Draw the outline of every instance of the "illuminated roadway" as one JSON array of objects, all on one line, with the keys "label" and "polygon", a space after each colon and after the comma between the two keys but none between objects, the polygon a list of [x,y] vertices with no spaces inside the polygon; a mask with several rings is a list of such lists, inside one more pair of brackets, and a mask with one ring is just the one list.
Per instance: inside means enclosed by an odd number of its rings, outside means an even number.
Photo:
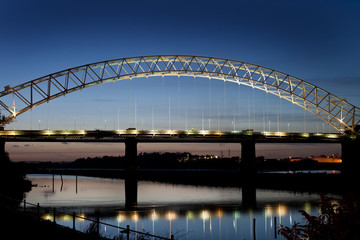
[{"label": "illuminated roadway", "polygon": [[238,131],[218,131],[196,130],[137,130],[131,129],[129,130],[52,130],[10,130],[0,131],[0,139],[6,142],[124,142],[129,138],[134,138],[139,142],[210,142],[239,143],[249,141],[254,141],[257,143],[340,143],[344,140],[349,139],[356,138],[356,136],[349,136],[338,133],[298,133],[276,132],[268,132]]}]

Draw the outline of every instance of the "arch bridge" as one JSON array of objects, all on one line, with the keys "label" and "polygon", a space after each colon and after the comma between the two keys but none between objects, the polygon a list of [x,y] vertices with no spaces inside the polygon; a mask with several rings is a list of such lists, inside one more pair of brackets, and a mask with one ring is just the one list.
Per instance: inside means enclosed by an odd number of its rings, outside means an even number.
[{"label": "arch bridge", "polygon": [[0,95],[0,105],[7,113],[1,117],[0,124],[5,125],[21,114],[36,107],[59,97],[82,89],[100,84],[135,78],[157,76],[192,76],[231,82],[255,88],[277,96],[305,109],[335,128],[338,132],[353,135],[359,135],[360,115],[360,109],[345,100],[330,93],[319,87],[300,79],[281,72],[260,66],[239,61],[210,57],[175,55],[160,55],[156,56],[148,56],[124,58],[99,62],[68,69],[58,72],[15,86],[5,86]]},{"label": "arch bridge", "polygon": [[[98,62],[64,70],[15,86],[5,86],[4,90],[0,92],[0,107],[5,110],[5,114],[0,116],[0,124],[2,128],[20,115],[33,108],[57,98],[91,86],[128,79],[157,76],[187,76],[221,80],[251,87],[282,98],[312,113],[337,130],[341,136],[343,162],[353,162],[357,157],[357,149],[359,149],[360,121],[360,109],[349,103],[346,99],[338,97],[327,91],[306,81],[278,71],[264,67],[239,61],[211,57],[176,55],[159,55],[155,56],[132,57]],[[237,141],[241,141],[244,150],[241,157],[251,163],[255,158],[255,146],[256,138],[244,138],[241,132]],[[125,135],[126,155],[131,159],[136,158],[136,147],[138,135]],[[2,130],[0,145],[0,152],[4,152],[5,141],[21,141],[21,137],[13,137],[21,132],[13,133]],[[52,141],[49,136],[45,138],[43,132],[29,133],[38,137],[29,139],[35,141]],[[229,140],[224,138],[215,138],[214,141]],[[347,169],[354,171],[353,163]],[[282,138],[279,134],[276,138]],[[205,135],[202,139],[206,139]]]}]

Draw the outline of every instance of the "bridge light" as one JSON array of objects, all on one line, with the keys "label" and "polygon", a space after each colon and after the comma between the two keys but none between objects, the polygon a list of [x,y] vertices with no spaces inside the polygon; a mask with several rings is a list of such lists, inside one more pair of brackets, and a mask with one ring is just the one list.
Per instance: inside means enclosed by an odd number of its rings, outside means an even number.
[{"label": "bridge light", "polygon": [[202,211],[200,216],[202,220],[206,220],[210,219],[210,212],[208,210],[204,210]]},{"label": "bridge light", "polygon": [[339,136],[335,134],[327,134],[326,137],[329,138],[339,138]]},{"label": "bridge light", "polygon": [[177,218],[177,214],[175,212],[171,211],[169,211],[166,215],[167,219],[171,221],[176,219]]},{"label": "bridge light", "polygon": [[287,214],[288,210],[287,206],[282,204],[279,204],[277,208],[277,212],[280,217],[283,216],[285,216]]},{"label": "bridge light", "polygon": [[42,216],[42,219],[50,221],[54,221],[52,220],[54,219],[52,215],[48,214],[46,214]]},{"label": "bridge light", "polygon": [[81,219],[78,221],[85,222],[86,215],[83,213],[80,214],[76,217]]},{"label": "bridge light", "polygon": [[123,214],[119,213],[116,218],[118,222],[119,223],[120,223],[126,219],[126,216]]},{"label": "bridge light", "polygon": [[53,133],[53,131],[49,130],[47,130],[42,133],[45,135],[52,135]]},{"label": "bridge light", "polygon": [[188,211],[186,214],[186,218],[189,219],[195,219],[195,215],[193,211]]},{"label": "bridge light", "polygon": [[150,215],[151,219],[154,221],[158,219],[158,215],[154,209]]},{"label": "bridge light", "polygon": [[209,132],[206,130],[201,130],[200,133],[200,134],[204,136]]},{"label": "bridge light", "polygon": [[64,214],[60,216],[60,219],[65,222],[68,222],[73,219],[72,218],[71,216],[67,214]]},{"label": "bridge light", "polygon": [[135,212],[136,213],[132,214],[131,218],[135,223],[139,221],[139,215]]},{"label": "bridge light", "polygon": [[308,138],[309,137],[309,133],[302,133],[301,136],[304,137]]}]

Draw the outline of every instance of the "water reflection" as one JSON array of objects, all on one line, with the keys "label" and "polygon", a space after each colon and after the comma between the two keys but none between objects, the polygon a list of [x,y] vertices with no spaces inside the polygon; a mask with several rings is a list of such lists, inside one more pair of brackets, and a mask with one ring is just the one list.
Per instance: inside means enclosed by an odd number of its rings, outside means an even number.
[{"label": "water reflection", "polygon": [[[311,214],[316,214],[318,209],[312,205],[319,200],[318,194],[297,193],[293,192],[251,189],[250,194],[251,198],[255,198],[255,208],[252,201],[249,207],[244,202],[245,198],[244,189],[234,188],[203,187],[187,186],[148,182],[138,182],[138,199],[137,208],[132,210],[125,209],[125,180],[69,176],[62,176],[62,182],[60,176],[54,176],[54,183],[52,187],[52,175],[32,175],[28,177],[37,187],[27,194],[26,200],[33,203],[38,203],[42,206],[55,207],[69,213],[74,212],[79,216],[90,218],[99,218],[103,222],[122,227],[129,225],[131,229],[168,237],[172,234],[178,239],[255,239],[282,239],[275,233],[280,224],[287,225],[303,220],[298,211],[303,210]],[[102,234],[112,238],[122,233],[117,229],[101,225]],[[57,223],[72,227],[72,217],[58,215],[56,219]],[[84,219],[76,218],[76,229],[86,229],[90,223]],[[51,220],[53,216],[51,212],[44,213],[43,217]]]}]

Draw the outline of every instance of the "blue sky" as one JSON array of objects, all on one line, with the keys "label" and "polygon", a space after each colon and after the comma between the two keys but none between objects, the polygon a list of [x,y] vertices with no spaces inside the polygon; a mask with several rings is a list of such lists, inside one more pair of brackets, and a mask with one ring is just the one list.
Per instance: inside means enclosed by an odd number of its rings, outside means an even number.
[{"label": "blue sky", "polygon": [[[360,84],[360,14],[360,2],[356,0],[333,1],[180,1],[45,1],[5,0],[0,2],[0,88],[7,85],[14,86],[57,71],[93,62],[124,57],[167,54],[182,54],[219,57],[248,62],[277,70],[305,80],[348,100],[352,104],[360,107],[360,95],[358,91]],[[261,130],[265,127],[273,129],[287,130],[288,125],[300,132],[305,126],[310,131],[321,131],[325,128],[322,123],[303,112],[271,96],[244,88],[239,89],[206,80],[176,79],[154,79],[147,83],[140,79],[134,81],[88,89],[49,103],[19,117],[15,124],[9,125],[9,129],[80,128],[125,128],[134,123],[135,111],[137,118],[136,126],[162,128],[168,126],[168,104],[170,100],[172,128],[185,128],[184,113],[188,115],[189,127],[209,128],[207,119],[211,118],[210,128],[217,128],[217,120],[221,118],[221,128],[232,129],[234,116],[236,129],[247,128],[249,124],[249,106],[251,127]],[[58,159],[63,160],[83,156],[123,153],[122,147],[100,145],[95,152],[90,154],[86,144],[60,144],[56,145],[32,144],[32,160]],[[208,148],[202,145],[195,149],[182,146],[164,146],[163,150],[155,146],[139,146],[142,151],[162,150],[197,151],[204,154],[209,149],[215,149],[216,154],[232,149],[235,156],[239,151],[239,146],[217,144]],[[28,145],[7,143],[7,149],[16,160],[25,159],[30,150]],[[296,150],[284,147],[282,151],[273,152],[267,147],[260,146],[257,153],[268,156],[287,155]],[[333,153],[333,147],[321,146],[319,153]],[[154,109],[156,117],[153,124],[150,109]],[[152,94],[147,93],[147,88],[152,88]],[[53,151],[44,151],[45,146]],[[169,100],[169,94],[176,96]]]}]

